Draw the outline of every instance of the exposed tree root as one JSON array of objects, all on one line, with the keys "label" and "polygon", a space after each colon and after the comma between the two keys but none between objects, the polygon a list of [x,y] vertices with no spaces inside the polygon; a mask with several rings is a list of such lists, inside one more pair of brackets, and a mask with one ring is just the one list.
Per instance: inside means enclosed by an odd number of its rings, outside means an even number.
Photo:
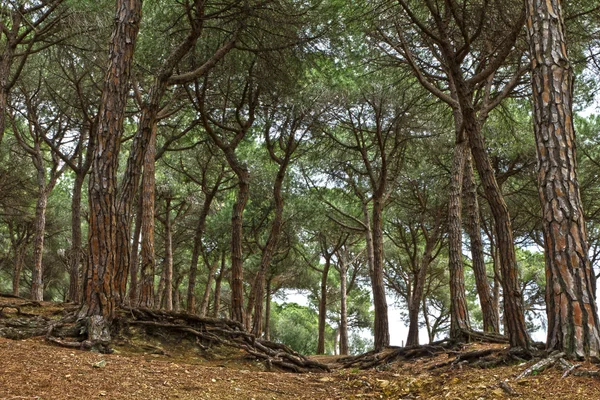
[{"label": "exposed tree root", "polygon": [[455,350],[460,344],[447,339],[426,345],[405,347],[389,347],[381,351],[371,351],[361,355],[346,357],[338,359],[338,363],[341,363],[343,368],[347,368],[356,367],[362,369],[378,368],[399,360],[408,360],[423,357],[432,357],[441,353],[447,352],[451,350]]},{"label": "exposed tree root", "polygon": [[156,333],[162,331],[183,333],[197,339],[202,349],[215,344],[242,349],[254,357],[266,363],[268,367],[272,365],[287,370],[297,372],[320,371],[330,371],[329,366],[313,361],[284,345],[260,339],[245,331],[243,325],[235,321],[202,317],[196,315],[179,312],[168,312],[159,310],[124,308],[125,312],[121,314],[116,322],[124,329],[128,326],[144,326],[148,334]]},{"label": "exposed tree root", "polygon": [[[132,326],[142,327],[147,335],[169,337],[175,334],[192,339],[192,342],[205,351],[212,345],[227,346],[243,350],[253,357],[265,363],[269,370],[272,366],[293,372],[330,371],[328,366],[309,359],[284,345],[260,339],[245,331],[243,325],[232,320],[208,318],[185,313],[145,309],[123,308],[118,313],[112,325],[111,335],[115,338],[124,337]],[[97,326],[103,326],[94,322],[91,318],[81,318],[75,309],[58,320],[43,316],[21,313],[22,304],[14,305],[3,304],[0,309],[11,308],[17,310],[18,318],[12,317],[0,318],[0,336],[12,339],[23,339],[33,337],[45,337],[47,341],[59,346],[84,350],[93,350],[101,352],[111,352],[105,331],[89,334]],[[154,353],[168,355],[164,350],[148,344]],[[88,340],[94,337],[98,340]]]}]

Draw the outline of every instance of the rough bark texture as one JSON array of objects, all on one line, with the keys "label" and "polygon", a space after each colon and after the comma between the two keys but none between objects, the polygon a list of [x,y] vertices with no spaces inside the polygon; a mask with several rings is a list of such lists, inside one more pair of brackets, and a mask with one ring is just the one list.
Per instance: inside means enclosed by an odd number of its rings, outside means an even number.
[{"label": "rough bark texture", "polygon": [[138,281],[139,259],[139,250],[143,208],[143,199],[140,194],[137,204],[138,205],[136,213],[135,224],[130,256],[130,274],[129,297],[130,306],[138,303]]},{"label": "rough bark texture", "polygon": [[221,265],[219,273],[215,281],[215,288],[213,298],[214,299],[213,304],[212,317],[217,318],[219,317],[220,313],[221,289],[222,280],[225,274],[225,266],[226,256],[224,251],[221,260]]},{"label": "rough bark texture", "polygon": [[496,313],[487,276],[484,255],[483,242],[482,244],[477,191],[477,187],[475,182],[471,154],[467,150],[463,184],[466,209],[466,218],[465,225],[470,241],[470,246],[473,268],[483,319],[483,328],[484,332],[490,332],[499,333],[499,322],[496,317]]},{"label": "rough bark texture", "polygon": [[547,349],[564,351],[569,357],[578,358],[599,357],[600,339],[597,310],[592,283],[594,279],[589,259],[584,217],[576,172],[575,136],[572,111],[573,73],[567,53],[560,0],[528,0],[527,5],[527,28],[532,58],[532,80],[534,103],[534,127],[537,150],[539,198],[542,205],[547,285],[546,296],[548,323]]},{"label": "rough bark texture", "polygon": [[348,331],[348,323],[347,300],[347,261],[344,256],[340,261],[339,265],[340,285],[340,321],[339,330],[340,334],[339,347],[339,355],[348,355],[349,350]]},{"label": "rough bark texture", "polygon": [[105,76],[99,111],[98,125],[96,135],[96,146],[94,150],[89,181],[89,256],[84,297],[84,306],[80,313],[89,317],[90,325],[89,334],[91,341],[103,341],[107,339],[109,325],[113,317],[115,304],[113,278],[116,262],[116,178],[126,102],[129,88],[128,84],[141,15],[141,0],[116,0],[115,24],[109,46],[108,68]]},{"label": "rough bark texture", "polygon": [[200,307],[199,314],[201,316],[206,316],[207,314],[211,291],[215,273],[218,266],[219,260],[215,258],[215,261],[210,265],[207,276],[207,284],[206,284],[202,300]]},{"label": "rough bark texture", "polygon": [[324,255],[325,263],[321,275],[320,295],[319,302],[318,325],[318,335],[317,354],[325,354],[325,338],[326,318],[327,296],[327,281],[328,275],[331,265],[331,255]]},{"label": "rough bark texture", "polygon": [[170,199],[166,199],[165,232],[165,252],[164,273],[165,277],[164,288],[164,296],[163,300],[164,306],[167,311],[173,310],[173,257],[172,234],[172,228]]},{"label": "rough bark texture", "polygon": [[[450,310],[451,319],[450,334],[451,339],[464,339],[464,332],[470,330],[470,325],[467,305],[465,296],[464,269],[462,247],[462,185],[466,154],[467,150],[467,141],[462,137],[462,133],[458,127],[457,132],[457,141],[455,145],[452,172],[448,205],[448,227],[450,287],[450,297],[451,301]],[[460,118],[455,123],[460,126]]]},{"label": "rough bark texture", "polygon": [[141,242],[141,268],[139,305],[142,307],[152,308],[154,305],[154,286],[155,264],[154,237],[155,220],[154,216],[155,190],[155,165],[156,143],[156,126],[154,126],[149,143],[144,156],[144,169],[142,177],[142,192],[143,202],[142,219]]},{"label": "rough bark texture", "polygon": [[203,190],[205,197],[201,212],[196,226],[189,274],[187,296],[187,311],[191,313],[195,313],[196,303],[195,289],[196,283],[199,257],[202,250],[202,240],[204,233],[206,222],[210,209],[212,203],[219,189],[223,176],[222,173],[210,192],[203,187]]},{"label": "rough bark texture", "polygon": [[43,265],[42,260],[44,245],[45,228],[46,218],[47,200],[48,194],[45,187],[41,187],[38,195],[38,199],[36,204],[35,223],[35,234],[33,254],[33,267],[32,274],[31,297],[33,301],[43,301],[43,293],[44,289],[43,278]]},{"label": "rough bark texture", "polygon": [[388,317],[388,309],[385,294],[383,267],[383,200],[379,197],[373,198],[372,223],[373,253],[373,270],[372,277],[373,299],[375,316],[374,317],[374,343],[375,349],[382,349],[389,346],[390,340]]},{"label": "rough bark texture", "polygon": [[243,214],[249,195],[249,181],[250,175],[248,169],[240,164],[237,169],[233,168],[238,178],[238,189],[236,201],[233,208],[232,215],[231,271],[231,319],[239,322],[244,323],[244,303],[243,280]]},{"label": "rough bark texture", "polygon": [[71,210],[71,233],[72,231],[70,258],[69,275],[69,289],[68,300],[78,303],[81,299],[80,280],[81,261],[83,256],[82,243],[81,218],[81,202],[82,188],[85,178],[85,174],[76,174],[72,195]]}]

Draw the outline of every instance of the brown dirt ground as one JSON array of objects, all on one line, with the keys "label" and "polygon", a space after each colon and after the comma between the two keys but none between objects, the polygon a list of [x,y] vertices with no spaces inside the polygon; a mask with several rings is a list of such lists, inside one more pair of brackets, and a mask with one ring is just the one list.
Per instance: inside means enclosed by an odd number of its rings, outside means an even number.
[{"label": "brown dirt ground", "polygon": [[[518,381],[513,380],[527,365],[482,369],[465,368],[426,370],[428,366],[449,360],[447,355],[390,365],[384,371],[348,369],[319,374],[299,374],[264,371],[264,366],[236,350],[215,350],[207,357],[189,349],[183,352],[168,348],[172,356],[134,352],[131,347],[123,346],[114,354],[106,355],[63,348],[46,343],[41,337],[17,341],[0,338],[0,400],[9,399],[231,399],[239,400],[308,399],[502,399],[510,398],[498,385],[504,380],[519,393],[521,399],[600,399],[600,379],[569,376],[561,380],[562,371],[552,369]],[[471,344],[465,350],[483,349],[491,345]],[[334,363],[336,357],[314,357],[321,362]],[[598,370],[598,366],[587,364],[580,369]],[[93,366],[103,360],[106,366],[99,368]],[[27,312],[36,311],[27,307]]]}]

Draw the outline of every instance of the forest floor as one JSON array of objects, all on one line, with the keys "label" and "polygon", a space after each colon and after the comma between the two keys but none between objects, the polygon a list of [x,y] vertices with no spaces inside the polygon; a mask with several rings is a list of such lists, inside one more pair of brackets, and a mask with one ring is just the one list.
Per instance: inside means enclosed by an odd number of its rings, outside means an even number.
[{"label": "forest floor", "polygon": [[[336,356],[318,356],[313,359],[330,365],[334,368],[332,373],[292,373],[266,370],[264,364],[250,357],[243,350],[224,348],[213,348],[206,350],[155,342],[142,345],[130,342],[117,345],[113,354],[102,354],[59,347],[46,342],[43,337],[20,340],[0,339],[0,400],[9,399],[231,399],[239,400],[290,399],[502,399],[511,397],[499,384],[505,381],[514,390],[513,397],[528,399],[600,399],[600,378],[569,376],[562,378],[563,371],[552,368],[519,380],[514,380],[530,363],[483,369],[457,365],[429,370],[431,366],[447,362],[457,355],[441,353],[436,356],[392,363],[376,370],[339,369]],[[21,312],[45,312],[60,309],[56,304],[45,303],[40,307],[22,308]],[[503,346],[473,343],[466,346],[462,351],[471,351]],[[0,314],[0,318],[10,318],[11,309],[5,309]],[[583,365],[580,369],[597,370],[599,366]]]}]

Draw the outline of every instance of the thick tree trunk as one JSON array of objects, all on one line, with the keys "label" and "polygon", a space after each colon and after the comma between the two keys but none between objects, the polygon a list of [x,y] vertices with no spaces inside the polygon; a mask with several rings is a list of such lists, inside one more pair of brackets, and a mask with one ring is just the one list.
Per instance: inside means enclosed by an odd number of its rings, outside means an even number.
[{"label": "thick tree trunk", "polygon": [[80,301],[80,276],[82,252],[81,207],[82,189],[85,177],[84,173],[76,173],[75,181],[73,187],[71,207],[71,229],[72,233],[71,242],[69,277],[69,289],[68,300],[77,303]]},{"label": "thick tree trunk", "polygon": [[318,325],[318,335],[317,354],[325,354],[325,333],[326,323],[327,301],[327,280],[329,271],[331,264],[331,256],[328,254],[325,258],[325,264],[322,271],[321,276],[320,295],[319,302]]},{"label": "thick tree trunk", "polygon": [[142,244],[141,255],[141,261],[140,298],[139,305],[143,307],[153,308],[154,304],[154,286],[155,264],[154,237],[155,220],[154,215],[155,205],[155,165],[156,143],[156,126],[154,126],[149,143],[144,156],[144,169],[142,177],[142,191],[143,203],[141,240]]},{"label": "thick tree trunk", "polygon": [[[450,308],[451,321],[450,334],[450,338],[461,340],[465,338],[465,331],[471,330],[465,294],[463,254],[462,251],[462,188],[463,178],[467,148],[467,142],[464,138],[459,128],[457,128],[457,141],[455,145],[452,172],[448,205],[448,243],[450,282],[450,297],[451,301]],[[459,127],[460,119],[455,116],[455,122]]]},{"label": "thick tree trunk", "polygon": [[492,332],[499,333],[499,322],[496,317],[496,313],[487,276],[481,232],[479,214],[479,209],[477,195],[477,187],[475,182],[471,156],[470,151],[466,151],[466,160],[463,184],[465,193],[466,211],[467,216],[465,226],[470,239],[470,244],[474,274],[483,318],[483,330],[486,332]]},{"label": "thick tree trunk", "polygon": [[339,355],[348,355],[349,350],[348,333],[348,324],[347,301],[347,260],[342,259],[339,264],[340,284],[340,324],[339,329],[340,333],[339,350]]},{"label": "thick tree trunk", "polygon": [[43,278],[43,256],[46,216],[48,192],[45,186],[41,186],[39,191],[36,205],[35,222],[35,231],[33,255],[33,265],[32,276],[31,297],[33,301],[43,301],[43,293],[44,289]]},{"label": "thick tree trunk", "polygon": [[372,214],[373,262],[372,285],[373,292],[374,314],[374,348],[380,350],[390,345],[390,340],[388,318],[388,310],[384,284],[383,273],[383,204],[381,198],[373,198],[373,205]]},{"label": "thick tree trunk", "polygon": [[129,298],[129,302],[132,307],[138,304],[138,281],[139,259],[139,250],[141,230],[143,209],[143,198],[140,194],[138,201],[138,204],[135,221],[135,225],[131,249],[130,262],[130,277]]},{"label": "thick tree trunk", "polygon": [[594,276],[590,265],[584,217],[577,178],[575,146],[575,136],[572,111],[573,74],[566,48],[565,31],[560,0],[527,0],[527,28],[532,58],[532,80],[534,104],[534,128],[537,148],[539,197],[542,205],[547,284],[546,295],[548,322],[547,349],[561,351],[573,358],[598,358],[600,349],[600,337],[598,316],[593,285]]},{"label": "thick tree trunk", "polygon": [[103,342],[110,339],[109,326],[112,319],[115,305],[113,280],[116,266],[116,178],[121,140],[123,132],[123,123],[129,85],[128,84],[136,39],[141,18],[141,0],[116,0],[115,24],[109,46],[109,62],[103,85],[96,136],[96,144],[93,154],[89,184],[89,212],[90,216],[89,227],[89,258],[85,284],[84,303],[81,314],[89,317],[88,334],[90,340]]}]

